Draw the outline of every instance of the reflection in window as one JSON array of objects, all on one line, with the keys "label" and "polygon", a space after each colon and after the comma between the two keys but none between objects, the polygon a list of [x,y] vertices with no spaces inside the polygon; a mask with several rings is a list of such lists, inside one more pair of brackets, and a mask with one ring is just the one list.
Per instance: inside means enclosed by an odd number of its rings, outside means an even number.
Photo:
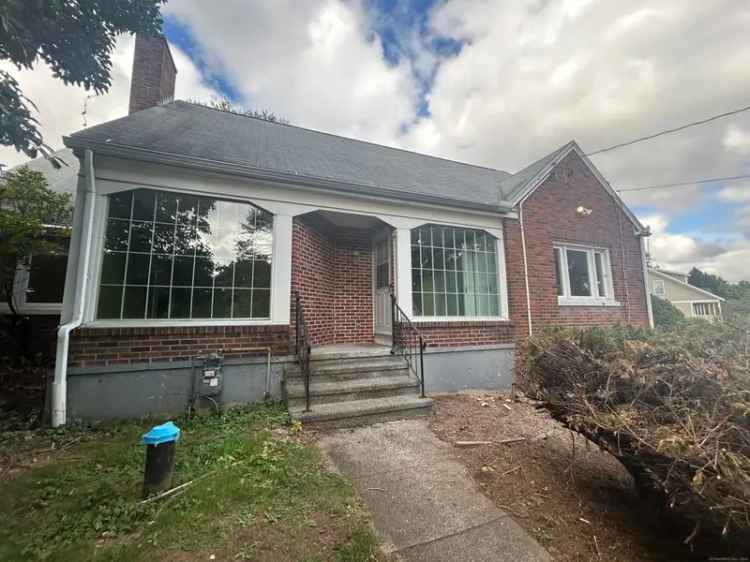
[{"label": "reflection in window", "polygon": [[430,225],[411,230],[413,310],[415,316],[440,317],[496,317],[500,315],[499,292],[496,239],[483,231]]},{"label": "reflection in window", "polygon": [[98,313],[100,319],[214,319],[228,318],[245,319],[270,317],[271,254],[272,250],[272,214],[249,204],[173,193],[140,189],[111,195],[100,286]]}]

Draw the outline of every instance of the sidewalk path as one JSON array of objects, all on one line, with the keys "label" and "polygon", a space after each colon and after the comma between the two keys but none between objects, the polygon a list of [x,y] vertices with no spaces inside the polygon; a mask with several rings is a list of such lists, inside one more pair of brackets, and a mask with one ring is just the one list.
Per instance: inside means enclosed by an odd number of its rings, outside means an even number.
[{"label": "sidewalk path", "polygon": [[548,562],[553,560],[542,547],[505,513],[500,510],[478,490],[464,466],[454,459],[450,445],[438,440],[424,420],[404,420],[350,430],[338,430],[321,435],[320,444],[333,466],[352,481],[372,514],[376,531],[384,543],[386,552],[395,553],[405,561],[456,562],[510,561],[517,562]]}]

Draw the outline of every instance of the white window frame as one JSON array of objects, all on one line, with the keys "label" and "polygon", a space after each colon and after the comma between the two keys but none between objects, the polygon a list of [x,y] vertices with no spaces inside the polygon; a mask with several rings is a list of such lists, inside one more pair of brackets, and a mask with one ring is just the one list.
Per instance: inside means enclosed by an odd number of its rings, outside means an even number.
[{"label": "white window frame", "polygon": [[498,287],[499,315],[493,316],[425,316],[412,315],[411,319],[415,322],[453,323],[460,322],[505,322],[510,321],[507,288],[504,238],[501,231],[496,231],[478,226],[461,225],[433,222],[431,223],[424,223],[405,231],[408,235],[408,261],[409,267],[405,274],[408,279],[409,310],[411,310],[411,289],[413,264],[411,258],[411,231],[427,224],[431,224],[439,226],[447,226],[458,229],[471,230],[481,230],[494,238],[496,246],[496,264]]},{"label": "white window frame", "polygon": [[[283,213],[268,207],[284,207],[264,200],[263,204],[255,203],[255,198],[239,196],[219,190],[215,192],[197,191],[156,184],[146,186],[115,182],[110,185],[104,184],[97,195],[94,230],[94,243],[91,249],[93,283],[89,284],[86,297],[84,326],[92,328],[192,327],[231,326],[265,326],[289,324],[289,298],[291,288],[292,215],[287,211]],[[104,248],[104,239],[109,211],[109,195],[142,187],[152,190],[218,198],[226,200],[248,203],[262,208],[273,214],[271,286],[270,318],[258,319],[237,319],[233,318],[215,319],[97,319],[97,312]]]},{"label": "white window frame", "polygon": [[665,298],[666,292],[665,285],[665,281],[656,279],[658,280],[653,280],[653,294],[658,297]]},{"label": "white window frame", "polygon": [[[23,315],[59,315],[62,310],[63,302],[58,302],[43,303],[41,302],[29,302],[27,297],[31,290],[29,287],[30,275],[30,261],[34,256],[30,256],[26,258],[18,261],[14,274],[13,287],[13,302],[17,312]],[[0,302],[0,312],[5,313],[10,313],[10,308],[6,302]]]},{"label": "white window frame", "polygon": [[[615,299],[614,294],[613,273],[609,250],[607,248],[567,243],[553,243],[553,261],[555,254],[554,250],[559,250],[561,262],[562,282],[563,294],[557,296],[558,306],[621,306]],[[598,281],[595,263],[595,254],[600,254],[602,258],[602,264],[606,277],[604,285],[606,295],[602,297],[597,295],[583,296],[575,296],[571,295],[567,255],[568,250],[586,252],[587,258],[589,284],[593,291],[598,291]]]}]

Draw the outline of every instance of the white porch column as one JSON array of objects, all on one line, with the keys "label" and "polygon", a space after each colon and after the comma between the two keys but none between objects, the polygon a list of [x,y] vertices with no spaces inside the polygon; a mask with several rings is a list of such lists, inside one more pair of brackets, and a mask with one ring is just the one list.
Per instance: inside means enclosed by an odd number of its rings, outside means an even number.
[{"label": "white porch column", "polygon": [[400,307],[409,318],[413,316],[412,307],[411,263],[411,233],[409,228],[397,228],[394,232],[396,243],[396,291],[397,301]]},{"label": "white porch column", "polygon": [[293,221],[290,214],[274,214],[273,231],[272,293],[271,298],[271,319],[274,324],[288,324],[290,320],[291,276],[292,266],[292,249]]}]

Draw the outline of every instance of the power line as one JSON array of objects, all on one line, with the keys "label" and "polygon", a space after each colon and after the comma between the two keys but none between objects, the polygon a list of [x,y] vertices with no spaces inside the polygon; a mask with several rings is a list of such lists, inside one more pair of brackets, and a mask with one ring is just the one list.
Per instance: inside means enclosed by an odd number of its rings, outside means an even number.
[{"label": "power line", "polygon": [[690,185],[720,182],[739,181],[747,179],[750,179],[750,174],[744,174],[742,175],[712,178],[707,178],[690,181],[680,182],[665,184],[661,184],[631,188],[616,189],[617,192],[622,192],[643,191],[653,189],[671,188]]},{"label": "power line", "polygon": [[606,152],[652,139],[684,130],[688,128],[704,124],[750,110],[750,105],[744,107],[717,115],[683,125],[673,128],[664,130],[642,137],[629,141],[620,143],[607,147],[596,150],[587,154],[587,156],[591,156]]}]

